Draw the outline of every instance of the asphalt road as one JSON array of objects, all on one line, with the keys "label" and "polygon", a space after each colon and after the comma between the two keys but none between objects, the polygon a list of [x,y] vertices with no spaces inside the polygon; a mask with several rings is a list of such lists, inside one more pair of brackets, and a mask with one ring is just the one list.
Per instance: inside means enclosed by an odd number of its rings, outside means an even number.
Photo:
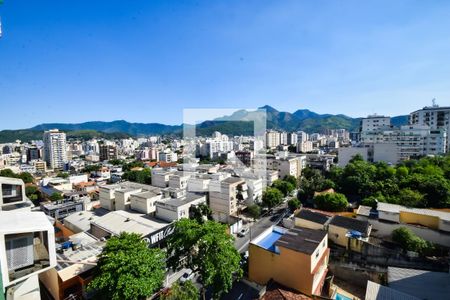
[{"label": "asphalt road", "polygon": [[264,216],[255,222],[247,224],[243,226],[249,226],[250,231],[246,236],[242,237],[235,236],[235,248],[241,253],[247,251],[250,240],[256,237],[260,234],[266,229],[273,225],[276,225],[280,220],[282,212],[287,208],[286,201],[279,206],[274,208],[273,209],[273,214],[271,215]]}]

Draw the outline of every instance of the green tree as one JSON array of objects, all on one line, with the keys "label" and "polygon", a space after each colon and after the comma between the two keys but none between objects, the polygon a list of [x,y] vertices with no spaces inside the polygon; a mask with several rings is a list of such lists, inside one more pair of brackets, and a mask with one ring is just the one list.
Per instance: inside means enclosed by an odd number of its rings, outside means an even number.
[{"label": "green tree", "polygon": [[212,211],[210,207],[206,204],[202,203],[198,205],[192,205],[189,210],[190,216],[191,219],[195,219],[198,223],[203,223],[207,220],[212,220]]},{"label": "green tree", "polygon": [[98,260],[96,272],[93,279],[87,288],[96,292],[96,299],[111,299],[115,300],[142,299],[150,296],[161,287],[165,276],[165,255],[163,251],[157,248],[149,248],[147,244],[143,241],[140,235],[133,233],[127,233],[123,232],[118,236],[111,237],[107,242]]},{"label": "green tree", "polygon": [[198,300],[199,296],[199,292],[197,288],[192,282],[192,281],[189,280],[182,284],[178,282],[174,283],[170,289],[167,293],[161,296],[161,300]]},{"label": "green tree", "polygon": [[64,197],[60,194],[62,193],[55,192],[51,194],[49,198],[52,201],[56,201],[64,199]]},{"label": "green tree", "polygon": [[423,254],[428,251],[430,251],[435,247],[431,243],[421,238],[415,234],[409,229],[405,227],[399,227],[392,232],[392,240],[396,242],[406,251],[414,251]]},{"label": "green tree", "polygon": [[291,175],[286,175],[283,180],[284,181],[291,183],[294,187],[297,187],[298,185],[298,181],[296,177]]},{"label": "green tree", "polygon": [[281,180],[275,180],[272,185],[272,187],[276,188],[282,192],[284,196],[288,196],[295,188],[295,185],[294,185],[289,182]]},{"label": "green tree", "polygon": [[3,177],[17,178],[17,174],[16,174],[10,169],[2,169],[4,170],[0,170],[0,176]]},{"label": "green tree", "polygon": [[[169,237],[167,241],[167,247],[169,255],[168,264],[172,269],[178,269],[184,265],[200,275],[200,280],[203,286],[207,288],[211,288],[214,298],[219,298],[222,293],[230,290],[235,279],[239,279],[242,275],[242,270],[240,264],[240,256],[233,243],[234,238],[226,232],[228,226],[212,221],[207,221],[203,223],[199,223],[195,220],[189,219],[182,219],[174,223],[174,232]],[[180,261],[180,257],[185,257],[185,260]]]},{"label": "green tree", "polygon": [[348,206],[348,202],[345,196],[345,195],[338,193],[323,193],[325,194],[316,195],[314,198],[314,202],[317,207],[318,208],[322,210],[335,212],[344,211]]},{"label": "green tree", "polygon": [[33,177],[30,173],[26,172],[23,172],[18,175],[18,178],[22,179],[24,182],[25,183],[32,183],[34,182],[34,178]]},{"label": "green tree", "polygon": [[41,197],[40,192],[37,187],[38,186],[31,185],[29,185],[25,187],[25,192],[27,197],[32,201],[36,201],[40,199]]},{"label": "green tree", "polygon": [[127,171],[123,174],[122,179],[134,182],[145,184],[151,184],[151,173],[150,169],[144,168],[146,169],[140,170],[141,171],[135,170]]},{"label": "green tree", "polygon": [[57,174],[57,178],[58,177],[66,179],[70,176],[69,175],[67,172],[60,172]]},{"label": "green tree", "polygon": [[276,188],[272,188],[268,187],[264,192],[262,197],[262,201],[263,205],[269,208],[272,208],[282,203],[283,197],[283,195],[281,191]]},{"label": "green tree", "polygon": [[247,211],[250,216],[255,220],[259,218],[261,214],[261,208],[260,206],[256,204],[252,204],[247,207]]},{"label": "green tree", "polygon": [[97,164],[91,164],[93,165],[88,165],[84,167],[83,172],[85,173],[89,173],[93,172],[98,171],[101,169],[101,165]]},{"label": "green tree", "polygon": [[300,207],[301,203],[300,202],[297,198],[293,198],[288,201],[288,206],[291,211],[295,211],[296,209]]},{"label": "green tree", "polygon": [[424,199],[424,195],[416,191],[409,188],[405,188],[405,189],[400,190],[398,198],[398,204],[403,205],[409,207],[423,207],[425,206]]}]

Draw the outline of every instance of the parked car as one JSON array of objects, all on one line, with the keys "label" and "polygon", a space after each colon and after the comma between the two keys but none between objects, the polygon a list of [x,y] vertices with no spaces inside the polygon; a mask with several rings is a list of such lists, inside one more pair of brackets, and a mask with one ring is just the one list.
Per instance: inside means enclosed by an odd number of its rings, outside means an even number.
[{"label": "parked car", "polygon": [[240,230],[237,235],[240,237],[242,237],[246,236],[249,232],[249,228],[244,228]]},{"label": "parked car", "polygon": [[183,283],[189,280],[192,280],[194,278],[195,274],[191,269],[189,269],[179,278],[181,279],[179,279],[181,283]]}]

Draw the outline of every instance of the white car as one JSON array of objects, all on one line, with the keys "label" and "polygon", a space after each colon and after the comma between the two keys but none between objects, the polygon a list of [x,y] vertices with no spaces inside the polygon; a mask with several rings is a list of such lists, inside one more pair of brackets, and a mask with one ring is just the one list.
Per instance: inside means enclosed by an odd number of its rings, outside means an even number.
[{"label": "white car", "polygon": [[237,235],[240,237],[242,237],[246,236],[249,232],[249,228],[244,228],[240,230]]},{"label": "white car", "polygon": [[189,280],[192,280],[194,278],[195,274],[191,269],[187,269],[185,273],[179,278],[181,279],[179,279],[181,283],[183,283]]}]

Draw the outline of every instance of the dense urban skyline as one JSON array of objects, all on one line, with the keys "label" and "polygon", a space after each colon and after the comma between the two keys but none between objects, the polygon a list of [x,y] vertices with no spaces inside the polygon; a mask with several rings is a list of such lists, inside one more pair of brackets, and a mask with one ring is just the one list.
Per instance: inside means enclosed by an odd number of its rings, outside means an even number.
[{"label": "dense urban skyline", "polygon": [[223,3],[143,1],[128,3],[110,1],[106,4],[78,1],[68,6],[52,1],[6,1],[0,7],[3,35],[0,41],[0,104],[20,103],[14,114],[2,114],[0,129],[28,128],[40,123],[53,122],[73,123],[96,120],[108,121],[122,119],[132,122],[181,124],[183,108],[258,107],[267,104],[280,110],[292,112],[304,108],[320,113],[341,113],[354,117],[375,113],[393,115],[406,114],[431,103],[431,98],[437,98],[437,104],[448,105],[450,57],[448,2],[401,1],[380,3],[335,2],[265,1],[235,1]]}]

